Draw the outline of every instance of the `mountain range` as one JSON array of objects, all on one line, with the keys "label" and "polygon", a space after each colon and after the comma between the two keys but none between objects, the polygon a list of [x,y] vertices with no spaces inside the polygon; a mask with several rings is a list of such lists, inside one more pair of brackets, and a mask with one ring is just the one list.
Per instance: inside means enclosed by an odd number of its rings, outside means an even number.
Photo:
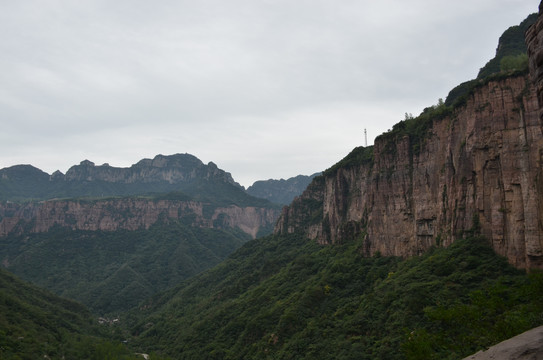
[{"label": "mountain range", "polygon": [[153,160],[145,159],[129,168],[115,168],[106,164],[98,166],[87,160],[69,169],[65,176],[59,172],[49,175],[29,165],[16,166],[0,170],[0,187],[4,201],[0,203],[0,256],[3,266],[21,277],[63,295],[80,301],[98,314],[125,311],[158,291],[163,290],[216,264],[248,240],[270,233],[280,212],[280,205],[251,196],[225,172],[212,163],[206,165],[189,153],[168,156],[158,155]]},{"label": "mountain range", "polygon": [[[446,101],[426,108],[419,116],[405,119],[377,138],[373,147],[356,147],[349,155],[311,180],[304,192],[285,207],[249,195],[225,172],[187,155],[161,156],[124,170],[83,162],[72,171],[43,176],[33,167],[10,168],[0,171],[0,192],[14,197],[4,202],[0,220],[0,259],[8,270],[63,295],[83,301],[96,315],[109,314],[119,321],[100,334],[78,322],[55,343],[67,345],[80,330],[80,340],[92,335],[104,340],[102,349],[112,348],[183,359],[460,359],[543,323],[543,230],[542,219],[543,75],[543,14],[524,21],[526,44],[518,46],[518,36],[501,36],[496,57],[500,68],[466,83]],[[280,219],[245,227],[246,211],[261,219],[273,213]],[[15,357],[22,351],[14,345],[16,330],[3,330],[10,342],[9,355]],[[24,306],[10,308],[11,323],[24,317]],[[57,356],[52,349],[39,348],[33,356]],[[181,158],[192,164],[188,173],[175,167]],[[77,309],[78,316],[88,320],[88,311],[74,305]],[[36,174],[35,178],[14,176],[20,171]],[[17,290],[24,284],[7,274]],[[14,290],[5,304],[19,301]],[[30,338],[29,345],[43,344],[43,340]],[[504,55],[501,48],[521,49]],[[60,301],[55,297],[47,295],[47,303]],[[45,302],[36,307],[50,309]],[[507,31],[518,35],[517,27]],[[82,345],[81,352],[92,351]]]},{"label": "mountain range", "polygon": [[[151,159],[143,159],[128,168],[113,167],[108,164],[96,165],[89,160],[85,160],[69,169],[66,174],[56,171],[51,175],[31,165],[17,165],[0,169],[0,201],[27,201],[46,200],[58,198],[100,197],[146,195],[179,191],[191,193],[203,182],[220,183],[228,184],[241,190],[246,190],[232,178],[231,174],[220,169],[212,162],[205,164],[192,154],[177,154],[173,155],[158,155]],[[285,205],[290,203],[294,197],[299,196],[316,174],[310,176],[300,175],[287,179],[276,180],[272,179],[257,181],[247,189],[246,193],[255,197],[266,199],[274,203]]]}]

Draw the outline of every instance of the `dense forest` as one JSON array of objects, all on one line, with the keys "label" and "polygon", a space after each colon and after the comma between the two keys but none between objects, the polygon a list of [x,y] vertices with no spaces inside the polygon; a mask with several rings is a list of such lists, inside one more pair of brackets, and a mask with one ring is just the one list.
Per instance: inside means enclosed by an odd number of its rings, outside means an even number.
[{"label": "dense forest", "polygon": [[340,246],[321,246],[295,235],[280,237],[269,236],[248,243],[217,267],[149,301],[143,308],[130,313],[129,322],[134,341],[142,349],[159,351],[179,359],[201,358],[200,353],[212,359],[457,359],[543,323],[541,316],[543,309],[543,273],[533,273],[529,275],[508,265],[506,260],[496,255],[481,237],[470,236],[448,248],[437,247],[420,257],[405,260],[377,255],[370,258],[363,257],[361,238]]},{"label": "dense forest", "polygon": [[194,227],[178,222],[156,224],[148,230],[103,232],[104,231],[75,231],[59,227],[44,233],[5,237],[0,239],[1,254],[4,260],[9,262],[9,270],[23,278],[63,296],[82,302],[94,312],[101,315],[126,311],[157,292],[162,291],[218,263],[249,239],[248,235],[238,230],[220,230]]},{"label": "dense forest", "polygon": [[[118,329],[111,327],[100,325],[95,317],[82,305],[73,301],[58,297],[54,294],[22,281],[0,268],[0,358],[7,360],[34,359],[89,359],[93,360],[116,359],[130,360],[143,358],[136,354],[124,344]],[[150,359],[160,359],[162,358],[150,353]]]}]

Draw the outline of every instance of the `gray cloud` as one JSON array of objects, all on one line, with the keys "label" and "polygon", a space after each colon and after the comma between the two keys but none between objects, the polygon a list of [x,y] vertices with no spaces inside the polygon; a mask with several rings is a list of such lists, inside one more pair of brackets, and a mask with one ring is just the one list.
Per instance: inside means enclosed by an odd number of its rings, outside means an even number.
[{"label": "gray cloud", "polygon": [[370,142],[409,112],[415,114],[446,96],[451,87],[476,76],[478,69],[493,56],[499,36],[508,27],[517,24],[538,8],[537,0],[480,0],[466,1],[422,0],[362,0],[218,1],[82,1],[26,0],[0,3],[0,116],[3,130],[0,134],[0,167],[28,162],[50,173],[58,168],[62,171],[84,159],[126,167],[144,157],[188,151],[206,162],[212,161],[233,174],[234,178],[246,186],[259,179],[287,177],[324,170],[363,142],[363,129],[367,127]]}]

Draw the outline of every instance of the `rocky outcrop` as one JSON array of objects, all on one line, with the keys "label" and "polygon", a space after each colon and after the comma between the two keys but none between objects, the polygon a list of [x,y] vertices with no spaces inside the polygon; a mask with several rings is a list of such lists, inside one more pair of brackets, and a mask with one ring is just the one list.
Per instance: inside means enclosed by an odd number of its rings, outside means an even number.
[{"label": "rocky outcrop", "polygon": [[[447,245],[469,232],[479,232],[488,238],[495,250],[519,268],[543,268],[543,175],[542,171],[543,137],[535,88],[526,76],[517,76],[487,82],[475,89],[462,106],[447,114],[439,113],[430,120],[422,137],[394,130],[375,139],[372,161],[328,171],[288,208],[284,209],[275,229],[277,233],[304,231],[307,236],[323,243],[339,243],[358,236],[364,236],[364,251],[369,255],[379,252],[384,255],[409,256],[420,254],[434,245]],[[307,208],[308,198],[321,204],[320,210],[308,215],[298,209]]]},{"label": "rocky outcrop", "polygon": [[75,230],[108,231],[147,229],[158,221],[178,220],[185,221],[194,226],[213,228],[238,228],[255,238],[260,229],[271,227],[279,215],[279,211],[271,208],[230,206],[207,209],[205,203],[193,201],[159,200],[151,200],[136,198],[123,198],[106,200],[88,201],[81,200],[57,201],[46,201],[38,203],[17,204],[8,202],[0,204],[0,236],[11,234],[32,233],[45,232],[56,226],[68,227]]},{"label": "rocky outcrop", "polygon": [[481,351],[464,359],[465,360],[538,360],[543,359],[543,326],[541,326],[525,332],[519,335],[491,347],[485,351]]}]

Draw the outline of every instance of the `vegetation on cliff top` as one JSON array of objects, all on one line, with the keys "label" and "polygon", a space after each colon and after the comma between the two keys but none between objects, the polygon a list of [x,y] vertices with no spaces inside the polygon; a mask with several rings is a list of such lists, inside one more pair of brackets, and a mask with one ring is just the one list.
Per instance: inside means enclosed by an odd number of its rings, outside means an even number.
[{"label": "vegetation on cliff top", "polygon": [[322,173],[325,177],[332,176],[341,168],[348,169],[355,166],[364,165],[372,165],[374,160],[373,153],[373,146],[365,147],[361,146],[354,149],[345,157],[337,163]]},{"label": "vegetation on cliff top", "polygon": [[528,71],[527,51],[524,36],[525,30],[534,23],[537,18],[537,14],[530,14],[520,25],[511,27],[503,33],[500,38],[496,56],[481,69],[476,79],[462,83],[450,91],[445,101],[440,98],[436,105],[425,108],[419,116],[415,117],[406,113],[405,119],[394,125],[392,129],[377,138],[385,143],[384,149],[386,153],[395,153],[395,146],[398,139],[408,136],[411,152],[417,155],[425,142],[433,125],[433,122],[453,114],[455,109],[464,105],[468,98],[477,89],[487,84],[491,81],[497,81],[505,78],[517,76],[525,76]]},{"label": "vegetation on cliff top", "polygon": [[439,99],[437,104],[426,108],[423,111],[418,117],[414,117],[407,113],[405,119],[395,124],[391,130],[377,137],[376,141],[380,141],[384,143],[383,149],[385,153],[392,154],[396,154],[396,149],[397,141],[404,137],[408,137],[409,141],[410,150],[412,154],[418,154],[426,142],[429,136],[429,132],[432,128],[434,122],[452,114],[454,108],[445,105],[442,99]]},{"label": "vegetation on cliff top", "polygon": [[519,25],[511,27],[503,33],[499,40],[495,57],[487,62],[485,66],[480,69],[476,79],[464,82],[451,90],[446,98],[445,105],[455,107],[464,103],[466,99],[474,89],[487,83],[491,80],[496,80],[511,72],[513,76],[527,73],[528,69],[527,62],[527,47],[525,41],[525,32],[537,19],[537,14],[535,13],[530,15],[523,21]]},{"label": "vegetation on cliff top", "polygon": [[530,26],[536,22],[538,14],[534,13],[530,15],[518,25],[510,27],[503,33],[499,39],[495,57],[487,62],[480,70],[477,76],[477,79],[483,79],[493,74],[498,73],[503,70],[502,65],[502,59],[505,57],[510,56],[514,57],[526,53],[527,49],[525,41],[525,33]]}]

